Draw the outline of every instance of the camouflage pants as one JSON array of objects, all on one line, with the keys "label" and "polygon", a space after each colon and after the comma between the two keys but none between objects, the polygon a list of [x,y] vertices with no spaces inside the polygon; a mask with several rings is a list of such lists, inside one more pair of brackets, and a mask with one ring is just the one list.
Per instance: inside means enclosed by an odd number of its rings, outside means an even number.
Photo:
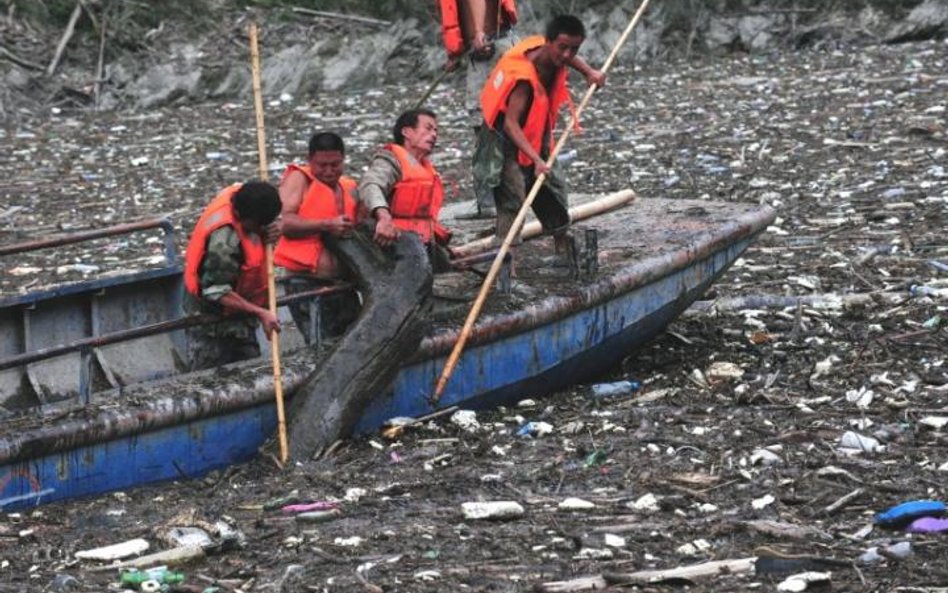
[{"label": "camouflage pants", "polygon": [[[358,294],[354,291],[345,291],[319,297],[314,300],[306,300],[288,305],[290,312],[307,345],[312,345],[314,337],[328,338],[341,336],[358,316],[361,309],[361,304]],[[331,285],[332,281],[327,281],[307,276],[295,275],[286,278],[283,283],[288,295],[304,292]],[[316,308],[317,318],[311,314]]]},{"label": "camouflage pants", "polygon": [[[507,32],[506,34],[493,40],[494,52],[488,59],[476,59],[472,56],[466,58],[466,84],[465,105],[473,131],[478,134],[483,122],[483,118],[480,106],[480,95],[489,75],[501,56],[515,45],[519,40],[513,32]],[[482,212],[494,210],[494,199],[490,190],[478,190],[475,183],[475,197],[478,209]]]},{"label": "camouflage pants", "polygon": [[211,368],[238,361],[259,357],[261,353],[256,336],[257,319],[252,318],[222,321],[218,323],[187,328],[189,369],[193,371]]},{"label": "camouflage pants", "polygon": [[[473,167],[476,191],[492,190],[497,210],[497,223],[496,236],[502,240],[509,230],[528,192],[536,180],[533,168],[521,166],[517,159],[518,149],[505,135],[485,126],[478,134],[473,159]],[[556,236],[565,234],[570,226],[568,207],[568,189],[556,163],[547,176],[531,206],[545,233]]]}]

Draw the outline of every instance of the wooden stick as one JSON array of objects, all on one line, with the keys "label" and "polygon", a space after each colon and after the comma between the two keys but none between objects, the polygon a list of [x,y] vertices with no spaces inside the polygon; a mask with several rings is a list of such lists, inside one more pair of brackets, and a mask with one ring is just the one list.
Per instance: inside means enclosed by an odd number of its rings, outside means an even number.
[{"label": "wooden stick", "polygon": [[46,74],[50,76],[54,73],[62,56],[64,50],[74,33],[76,25],[82,11],[82,2],[77,2],[70,17],[66,28],[58,44],[53,58],[46,70]]},{"label": "wooden stick", "polygon": [[[256,23],[251,23],[249,29],[252,70],[252,80],[256,121],[260,178],[265,181],[268,179],[262,94],[261,88],[260,57],[258,45],[258,29]],[[280,461],[285,465],[288,459],[288,447],[281,368],[279,332],[273,331],[270,336],[275,397],[276,401],[278,426],[278,436],[280,451]],[[276,291],[273,258],[273,245],[268,243],[266,247],[266,261],[269,302],[269,311],[276,316]]]},{"label": "wooden stick", "polygon": [[290,9],[296,13],[318,17],[349,21],[380,26],[387,26],[391,24],[391,21],[376,19],[368,17],[344,14],[340,13],[316,10],[295,6]]},{"label": "wooden stick", "polygon": [[644,570],[631,573],[607,573],[603,575],[608,584],[637,584],[642,585],[682,579],[691,581],[725,575],[737,575],[754,573],[757,557],[749,557],[740,559],[713,561],[706,562],[699,564],[679,567],[670,569]]},{"label": "wooden stick", "polygon": [[433,92],[450,72],[443,68],[442,71],[431,84],[426,91],[414,106],[415,110],[421,108]]},{"label": "wooden stick", "polygon": [[0,57],[3,57],[12,62],[23,67],[35,70],[44,70],[44,67],[19,57],[6,48],[7,47],[0,46]]},{"label": "wooden stick", "polygon": [[100,39],[95,80],[93,90],[93,98],[95,111],[99,109],[100,96],[104,70],[104,53],[106,45],[108,20],[103,14],[100,31]]},{"label": "wooden stick", "polygon": [[[588,219],[628,203],[636,198],[635,192],[629,188],[603,197],[598,199],[575,206],[569,209],[569,220],[574,222]],[[493,240],[492,236],[475,240],[456,247],[452,250],[456,258],[464,257],[486,251],[492,246]],[[525,224],[520,235],[524,240],[542,235],[542,225],[536,220]]]},{"label": "wooden stick", "polygon": [[268,172],[265,141],[264,115],[261,85],[261,78],[260,57],[258,43],[258,29],[256,23],[250,23],[249,30],[252,70],[252,83],[256,121],[257,143],[259,161],[259,175],[261,180],[268,181]]},{"label": "wooden stick", "polygon": [[[470,311],[457,341],[436,384],[431,400],[432,404],[437,403],[457,363],[476,320],[514,239],[522,227],[528,211],[546,178],[547,174],[543,173],[538,176],[523,203],[497,254]],[[551,167],[574,127],[578,125],[579,117],[585,108],[598,87],[592,84],[588,89],[569,124],[554,147],[546,161],[547,167]],[[602,69],[603,74],[608,71],[618,52],[640,19],[650,0],[644,0],[613,48]]]},{"label": "wooden stick", "polygon": [[830,514],[843,507],[856,498],[862,495],[864,491],[862,488],[858,488],[824,508],[824,513]]}]

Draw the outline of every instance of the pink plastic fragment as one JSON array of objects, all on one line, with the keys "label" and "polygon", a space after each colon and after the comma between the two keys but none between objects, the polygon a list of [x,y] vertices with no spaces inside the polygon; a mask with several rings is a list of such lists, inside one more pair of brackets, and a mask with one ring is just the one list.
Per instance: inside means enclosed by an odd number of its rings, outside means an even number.
[{"label": "pink plastic fragment", "polygon": [[298,513],[334,509],[338,507],[338,504],[334,502],[324,501],[319,501],[310,503],[285,505],[281,509],[283,513]]},{"label": "pink plastic fragment", "polygon": [[922,517],[912,522],[907,528],[907,532],[918,533],[933,533],[948,532],[948,519],[929,517]]}]

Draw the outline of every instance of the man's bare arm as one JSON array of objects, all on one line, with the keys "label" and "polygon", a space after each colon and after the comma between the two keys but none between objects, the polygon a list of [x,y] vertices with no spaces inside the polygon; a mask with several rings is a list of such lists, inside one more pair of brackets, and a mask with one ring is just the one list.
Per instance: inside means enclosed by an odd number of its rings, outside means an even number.
[{"label": "man's bare arm", "polygon": [[569,65],[583,76],[590,85],[596,85],[600,87],[604,86],[606,79],[606,74],[593,68],[579,56],[573,56],[569,61]]},{"label": "man's bare arm", "polygon": [[531,86],[527,83],[522,81],[517,83],[513,90],[508,97],[504,121],[504,132],[519,150],[528,156],[534,163],[534,169],[537,175],[550,171],[541,157],[527,139],[521,126],[520,121],[528,111],[532,93]]}]

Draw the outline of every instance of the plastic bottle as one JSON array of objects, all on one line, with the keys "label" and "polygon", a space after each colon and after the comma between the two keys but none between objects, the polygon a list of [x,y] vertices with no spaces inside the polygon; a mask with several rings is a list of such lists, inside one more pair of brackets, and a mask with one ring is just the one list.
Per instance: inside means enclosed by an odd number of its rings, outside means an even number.
[{"label": "plastic bottle", "polygon": [[161,584],[179,584],[185,581],[185,576],[183,573],[171,571],[164,567],[159,567],[143,571],[134,570],[122,573],[120,582],[124,585],[134,585],[139,586],[148,581],[155,581]]},{"label": "plastic bottle", "polygon": [[566,164],[576,159],[578,155],[578,151],[575,149],[571,149],[571,150],[558,154],[556,159],[558,163],[562,164]]},{"label": "plastic bottle", "polygon": [[641,388],[641,384],[637,381],[624,380],[615,382],[594,384],[591,388],[592,394],[596,397],[609,397],[637,392]]},{"label": "plastic bottle", "polygon": [[512,519],[520,517],[525,514],[524,508],[518,503],[514,501],[486,501],[482,502],[468,502],[462,503],[461,508],[463,515],[465,519],[488,519],[495,520]]},{"label": "plastic bottle", "polygon": [[263,510],[276,510],[287,505],[301,503],[302,501],[300,496],[298,490],[294,490],[284,496],[267,501],[262,506]]},{"label": "plastic bottle", "polygon": [[295,515],[296,522],[307,523],[317,523],[331,521],[342,515],[338,509],[332,509],[328,510],[324,510],[304,512]]},{"label": "plastic bottle", "polygon": [[909,557],[912,553],[911,543],[907,541],[903,541],[880,548],[876,547],[870,548],[860,556],[860,561],[864,564],[873,564],[889,558],[902,559]]},{"label": "plastic bottle", "polygon": [[948,295],[948,289],[942,289],[924,285],[912,285],[910,288],[910,293],[915,297],[927,296],[934,297],[939,297]]}]

